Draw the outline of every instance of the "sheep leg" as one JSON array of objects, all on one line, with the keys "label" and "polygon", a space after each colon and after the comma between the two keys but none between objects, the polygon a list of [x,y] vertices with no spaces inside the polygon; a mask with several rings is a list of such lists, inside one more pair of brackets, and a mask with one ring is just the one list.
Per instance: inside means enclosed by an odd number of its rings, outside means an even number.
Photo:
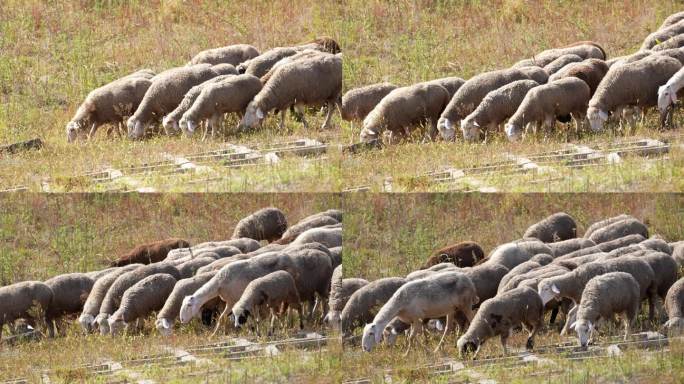
[{"label": "sheep leg", "polygon": [[[309,128],[308,122],[307,122],[305,117],[304,114],[305,113],[304,106],[300,104],[295,104],[295,109],[301,116],[301,121],[304,127],[304,128],[308,130]],[[324,129],[325,127],[325,122],[324,124]]]},{"label": "sheep leg", "polygon": [[530,331],[526,343],[526,349],[528,350],[532,350],[534,346],[534,338],[537,332],[540,327],[538,325],[530,324],[529,323]]},{"label": "sheep leg", "polygon": [[559,306],[553,307],[550,319],[550,324],[554,324],[557,316],[559,312]]},{"label": "sheep leg", "polygon": [[510,331],[509,329],[509,332],[505,332],[500,335],[500,340],[503,350],[504,357],[508,355],[507,344],[507,340],[509,336]]},{"label": "sheep leg", "polygon": [[624,326],[624,330],[625,332],[624,337],[624,341],[627,341],[629,337],[630,333],[631,324],[631,320],[627,317],[629,316],[624,316],[623,320]]},{"label": "sheep leg", "polygon": [[563,328],[560,334],[561,336],[566,335],[569,331],[569,327],[575,320],[576,319],[577,305],[576,305],[568,312],[567,317],[567,319]]},{"label": "sheep leg", "polygon": [[422,323],[419,318],[412,323],[411,330],[408,337],[408,344],[406,352],[404,353],[404,357],[408,356],[408,354],[410,350],[412,342],[416,335],[422,333]]},{"label": "sheep leg", "polygon": [[326,117],[322,126],[322,129],[328,129],[334,110],[334,106],[333,103],[329,102],[327,104],[327,112]]},{"label": "sheep leg", "polygon": [[99,128],[99,124],[95,122],[96,123],[93,123],[87,137],[90,141],[95,134],[98,128]]},{"label": "sheep leg", "polygon": [[451,332],[454,327],[454,314],[448,314],[446,317],[446,325],[442,336],[437,346],[434,351],[434,353],[437,353],[441,347],[448,333]]},{"label": "sheep leg", "polygon": [[303,313],[301,305],[297,308],[297,309],[299,320],[299,324],[300,330],[302,330],[304,329],[303,320]]},{"label": "sheep leg", "polygon": [[224,309],[217,320],[217,323],[215,328],[212,334],[211,333],[211,337],[214,337],[218,331],[220,327],[222,320],[226,317],[227,317],[228,312],[231,308],[232,307],[226,304],[225,308]]}]

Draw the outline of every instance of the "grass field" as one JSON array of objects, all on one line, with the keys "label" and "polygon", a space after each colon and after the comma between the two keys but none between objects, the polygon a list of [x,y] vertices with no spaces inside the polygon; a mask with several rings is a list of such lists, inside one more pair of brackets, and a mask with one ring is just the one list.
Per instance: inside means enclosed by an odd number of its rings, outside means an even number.
[{"label": "grass field", "polygon": [[[478,242],[488,254],[496,245],[520,238],[528,226],[548,215],[560,211],[567,212],[577,220],[579,235],[593,222],[622,213],[629,213],[646,222],[651,233],[660,235],[669,242],[684,239],[684,229],[681,225],[684,215],[684,196],[669,194],[376,194],[372,195],[356,195],[351,206],[360,206],[364,209],[349,209],[345,218],[345,251],[343,262],[346,277],[360,277],[370,280],[392,276],[404,276],[410,272],[419,269],[433,250],[459,241],[472,240]],[[604,383],[609,382],[636,383],[679,382],[683,379],[684,347],[681,341],[672,341],[667,351],[657,348],[646,351],[632,347],[619,357],[589,357],[585,359],[570,359],[568,355],[548,351],[538,355],[545,361],[527,366],[516,365],[514,361],[491,363],[481,362],[482,366],[468,366],[456,373],[434,376],[434,366],[444,363],[462,362],[455,347],[456,335],[448,337],[443,350],[436,354],[432,352],[441,335],[432,332],[424,349],[421,337],[408,357],[402,357],[406,347],[405,338],[400,339],[395,347],[380,347],[370,353],[362,352],[358,343],[350,348],[344,361],[352,378],[370,378],[379,382],[386,374],[400,382],[439,380],[446,382],[470,382],[488,378],[501,382],[525,383],[529,382],[542,383],[553,382]],[[539,335],[535,343],[537,347],[577,341],[572,337],[560,337],[556,331],[548,329]],[[480,358],[502,356],[498,337],[484,345]],[[615,343],[608,338],[619,334],[619,330],[611,328],[604,331],[599,339],[601,344]],[[508,346],[516,351],[524,347],[524,337],[518,332]],[[637,326],[642,330],[653,330],[647,319],[641,319]]]},{"label": "grass field", "polygon": [[[173,236],[184,238],[192,243],[229,238],[237,221],[251,212],[266,206],[275,206],[282,209],[291,223],[313,213],[343,206],[342,196],[331,194],[189,194],[185,195],[85,194],[1,194],[0,203],[0,286],[24,280],[43,280],[61,273],[98,270],[107,266],[109,261],[140,243]],[[166,339],[153,330],[154,322],[149,320],[144,335],[132,335],[115,339],[93,335],[85,338],[76,324],[72,322],[66,337],[0,346],[0,381],[25,377],[31,382],[41,381],[42,372],[49,369],[48,377],[59,382],[88,381],[112,382],[145,378],[160,382],[195,382],[198,378],[212,382],[249,382],[257,379],[275,382],[294,380],[305,382],[334,382],[340,379],[341,350],[338,343],[327,343],[321,346],[298,349],[287,344],[278,348],[278,355],[226,353],[216,352],[201,355],[201,363],[189,366],[179,365],[170,367],[161,363],[151,363],[126,367],[129,360],[165,354],[178,349],[186,350],[217,342],[233,343],[235,336],[259,343],[296,337],[295,331],[278,331],[270,338],[245,331],[212,339],[209,335],[211,330],[198,326],[183,327],[172,337]],[[91,375],[84,364],[102,364],[106,362],[120,362],[126,370],[110,375]],[[307,324],[304,331],[322,333],[321,325]],[[325,379],[316,379],[320,373]]]},{"label": "grass field", "polygon": [[[279,132],[270,118],[261,131],[238,136],[229,132],[220,138],[203,143],[197,138],[157,137],[141,142],[106,138],[101,130],[96,140],[68,145],[63,128],[89,90],[144,66],[158,71],[183,64],[195,53],[206,48],[244,42],[256,45],[260,49],[298,43],[326,34],[338,40],[344,51],[344,90],[379,81],[407,84],[444,76],[468,77],[486,70],[502,68],[543,49],[589,38],[601,43],[612,57],[633,52],[648,33],[656,28],[667,15],[679,9],[676,1],[524,1],[520,0],[482,1],[346,1],[255,1],[244,7],[218,2],[183,1],[125,2],[116,1],[50,2],[8,0],[0,5],[0,144],[39,137],[45,142],[45,149],[0,157],[0,189],[22,186],[35,191],[43,191],[48,180],[52,191],[86,191],[111,189],[89,183],[63,182],[63,178],[108,168],[119,168],[223,147],[224,142],[261,145],[309,137],[333,146],[322,160],[287,155],[279,164],[239,168],[214,167],[210,182],[187,183],[206,177],[202,175],[174,176],[142,175],[138,184],[165,191],[335,191],[361,185],[379,191],[385,178],[402,181],[442,167],[461,168],[501,159],[502,153],[530,154],[557,149],[565,139],[563,132],[551,138],[529,138],[524,143],[511,145],[499,134],[490,137],[487,144],[440,143],[424,144],[410,143],[359,155],[343,155],[336,147],[357,141],[360,125],[343,122],[336,116],[334,129],[305,131],[297,121],[288,120],[288,132]],[[680,132],[659,134],[652,119],[637,130],[637,136],[670,140],[673,144],[666,160],[631,158],[617,165],[558,171],[552,181],[531,183],[526,178],[489,178],[486,184],[499,190],[528,191],[681,191],[683,157]],[[399,182],[393,190],[423,191],[444,190],[441,186]],[[580,143],[610,142],[616,138],[610,132],[582,138]],[[311,117],[317,125],[323,117]]]}]

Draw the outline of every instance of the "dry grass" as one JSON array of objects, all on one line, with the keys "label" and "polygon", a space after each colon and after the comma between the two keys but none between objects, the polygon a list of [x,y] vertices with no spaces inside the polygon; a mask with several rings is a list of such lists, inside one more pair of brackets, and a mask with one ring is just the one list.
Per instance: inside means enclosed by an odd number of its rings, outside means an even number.
[{"label": "dry grass", "polygon": [[[667,15],[677,10],[677,1],[607,1],[589,2],[540,0],[534,1],[503,0],[492,2],[407,1],[391,2],[371,1],[323,2],[308,0],[284,1],[253,1],[247,6],[228,6],[220,2],[181,1],[133,2],[108,1],[50,2],[8,0],[0,5],[0,140],[4,143],[40,136],[47,143],[44,150],[0,158],[0,189],[21,184],[38,191],[45,176],[55,178],[104,168],[162,159],[163,153],[184,154],[220,147],[221,142],[246,143],[276,142],[305,136],[345,145],[357,140],[359,124],[354,126],[335,118],[336,128],[328,132],[306,131],[292,119],[288,121],[289,132],[279,133],[272,118],[261,132],[241,136],[227,135],[204,144],[196,138],[158,137],[140,143],[101,137],[91,142],[68,145],[64,137],[64,126],[86,94],[95,87],[143,66],[159,70],[183,64],[200,49],[239,42],[251,43],[262,49],[302,42],[321,35],[330,35],[339,41],[345,53],[344,90],[379,81],[407,84],[438,77],[456,75],[466,78],[482,71],[505,67],[540,50],[588,38],[602,43],[612,57],[634,51],[643,39]],[[460,167],[479,161],[495,160],[502,151],[529,153],[546,151],[565,139],[560,135],[549,140],[536,139],[512,146],[498,135],[487,145],[442,144],[404,145],[367,155],[344,156],[334,150],[325,162],[308,167],[306,159],[292,158],[278,166],[217,172],[225,181],[208,185],[182,186],[183,179],[145,181],[161,190],[236,191],[336,191],[357,185],[374,184],[381,177],[403,178],[446,165]],[[576,172],[577,183],[545,185],[518,182],[494,184],[508,190],[600,191],[617,189],[603,184],[597,174],[607,174],[627,191],[681,190],[682,150],[675,150],[656,178],[637,160],[634,165]],[[637,132],[644,136],[658,137],[653,120]],[[589,142],[612,140],[610,132],[584,139]],[[97,190],[98,186],[82,185],[64,190]],[[435,187],[420,187],[415,190],[431,190]]]}]

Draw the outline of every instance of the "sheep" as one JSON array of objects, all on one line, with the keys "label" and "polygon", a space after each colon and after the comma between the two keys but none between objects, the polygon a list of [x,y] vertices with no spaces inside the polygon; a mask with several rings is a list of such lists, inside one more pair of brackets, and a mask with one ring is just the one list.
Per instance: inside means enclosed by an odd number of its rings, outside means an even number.
[{"label": "sheep", "polygon": [[35,327],[36,317],[45,314],[53,298],[53,293],[50,287],[43,282],[35,281],[25,281],[6,286],[0,287],[0,302],[3,303],[0,307],[0,341],[2,338],[2,332],[4,324],[12,325],[16,319],[27,319],[28,323]]},{"label": "sheep", "polygon": [[339,247],[334,247],[328,248],[330,255],[332,263],[333,269],[337,267],[338,266],[342,265],[342,257],[343,247],[341,246],[337,246]]},{"label": "sheep", "polygon": [[517,265],[529,260],[533,255],[528,252],[515,243],[507,243],[501,245],[494,249],[487,259],[486,263],[498,263],[510,269],[514,268]]},{"label": "sheep", "polygon": [[385,82],[386,83],[379,83],[353,89],[345,93],[342,97],[340,112],[342,120],[351,121],[357,120],[362,121],[386,95],[398,87],[393,84]]},{"label": "sheep", "polygon": [[611,272],[592,278],[586,285],[577,309],[577,319],[569,326],[577,332],[580,347],[586,348],[595,326],[600,319],[612,319],[614,314],[624,314],[623,322],[625,330],[624,341],[628,339],[630,332],[630,327],[636,316],[640,305],[639,285],[631,274],[623,272]]},{"label": "sheep", "polygon": [[326,226],[324,227],[312,228],[299,235],[295,240],[291,242],[291,245],[300,245],[317,242],[328,248],[332,248],[342,246],[342,239],[343,231],[341,227],[330,227]]},{"label": "sheep", "polygon": [[410,128],[425,123],[430,123],[430,128],[427,134],[432,138],[436,132],[436,126],[439,115],[449,102],[449,94],[447,89],[437,83],[420,83],[409,86],[397,88],[384,97],[364,119],[360,137],[363,142],[371,142],[379,139],[381,133],[385,131],[389,132],[393,140],[395,135],[404,136],[410,136]]},{"label": "sheep", "polygon": [[[571,259],[599,252],[608,252],[634,244],[640,243],[646,239],[643,236],[638,234],[632,234],[634,235],[629,235],[616,239],[598,244],[594,246],[583,248],[577,250],[558,257],[555,259],[564,260]],[[589,240],[586,237],[585,240]]]},{"label": "sheep", "polygon": [[680,268],[684,266],[684,242],[680,242],[671,247],[673,248],[672,255],[673,258],[677,263]]},{"label": "sheep", "polygon": [[[561,265],[553,263],[552,263],[542,266],[526,271],[522,270],[518,273],[509,277],[504,282],[504,279],[500,282],[496,293],[501,293],[519,287],[522,282],[532,279],[537,279],[538,277],[540,281],[546,278],[569,272],[567,268]],[[538,284],[537,280],[534,284]]]},{"label": "sheep", "polygon": [[684,86],[684,70],[680,69],[666,81],[666,83],[658,88],[657,93],[658,98],[657,101],[657,107],[661,115],[661,119],[663,118],[670,108],[676,104],[677,100],[677,95]]},{"label": "sheep", "polygon": [[624,214],[620,215],[601,220],[590,225],[585,232],[584,238],[589,238],[593,232],[610,224],[627,219],[631,219],[636,217],[630,215]]},{"label": "sheep", "polygon": [[291,47],[276,47],[264,53],[237,66],[238,73],[243,74],[249,74],[260,78],[264,76],[276,63],[285,58],[296,54],[300,51]]},{"label": "sheep", "polygon": [[590,92],[590,96],[594,95],[598,86],[607,73],[609,68],[605,61],[598,59],[591,59],[570,65],[553,75],[549,77],[549,83],[563,78],[574,77],[581,79],[589,86]]},{"label": "sheep", "polygon": [[341,314],[346,304],[349,300],[353,293],[370,283],[366,280],[361,278],[351,278],[343,279],[342,265],[338,265],[334,270],[331,280],[331,287],[328,306],[329,307],[329,311],[324,318],[324,322],[336,330],[340,324]]},{"label": "sheep", "polygon": [[676,49],[680,48],[684,46],[684,34],[678,34],[666,40],[651,48],[651,51],[655,53],[659,53],[667,51],[671,51],[670,54],[674,54]]},{"label": "sheep", "polygon": [[274,243],[279,244],[288,244],[295,240],[300,235],[310,229],[322,227],[330,225],[334,225],[340,223],[335,218],[325,215],[314,215],[303,219],[294,225],[290,226],[283,234],[281,238]]},{"label": "sheep", "polygon": [[[322,128],[327,129],[330,123],[335,104],[339,104],[342,88],[342,56],[322,53],[311,58],[299,60],[281,65],[259,92],[249,104],[238,127],[240,130],[251,129],[262,121],[268,112],[275,109],[281,110],[280,128],[284,129],[284,112],[291,106],[300,107],[304,105],[317,105],[322,103],[327,104],[328,111]],[[303,126],[308,127],[306,120],[302,119]]]},{"label": "sheep", "polygon": [[205,119],[209,120],[207,131],[211,130],[211,137],[213,137],[216,130],[221,126],[224,114],[233,112],[242,113],[253,98],[262,88],[261,80],[251,75],[240,75],[231,77],[219,82],[208,84],[202,88],[199,95],[190,108],[184,113],[180,121],[181,128],[186,127],[184,131],[188,136],[192,135],[200,122]]},{"label": "sheep", "polygon": [[101,305],[108,290],[118,277],[125,273],[136,269],[142,266],[142,264],[129,264],[123,267],[119,267],[114,270],[95,282],[83,306],[83,310],[78,319],[78,321],[85,333],[89,333],[93,330],[93,326],[95,323],[95,317],[99,314]]},{"label": "sheep", "polygon": [[628,235],[637,234],[647,238],[648,236],[648,229],[643,223],[636,219],[631,218],[616,222],[615,222],[597,230],[590,235],[589,239],[593,241],[597,244],[617,239]]},{"label": "sheep", "polygon": [[447,78],[442,78],[431,80],[424,83],[429,84],[435,84],[443,86],[448,92],[449,96],[449,101],[453,97],[458,90],[465,82],[465,80],[459,77],[445,77]]},{"label": "sheep", "polygon": [[507,275],[510,270],[504,266],[499,264],[493,264],[485,263],[463,270],[464,274],[470,278],[474,285],[480,302],[496,296],[498,287],[503,277]]},{"label": "sheep", "polygon": [[[186,261],[194,257],[200,256],[205,253],[212,253],[220,258],[230,257],[244,252],[239,248],[229,244],[235,244],[240,246],[251,252],[253,250],[259,249],[261,246],[259,242],[253,239],[242,238],[241,239],[218,242],[203,243],[198,245],[187,248],[180,248],[169,251],[166,258],[164,261],[172,262],[179,261]],[[245,241],[249,239],[249,243]]]},{"label": "sheep", "polygon": [[[657,55],[647,57],[641,60],[611,68],[600,83],[589,103],[587,114],[592,131],[600,131],[610,112],[619,112],[626,107],[643,109],[657,106],[658,88],[669,80],[683,65],[677,60],[666,56]],[[627,115],[629,124],[634,128],[635,120]]]},{"label": "sheep", "polygon": [[556,117],[570,115],[575,121],[576,131],[580,129],[590,97],[590,88],[585,82],[577,78],[569,77],[536,87],[530,90],[526,95],[518,109],[505,126],[506,134],[509,140],[514,141],[519,140],[522,134],[522,129],[527,125],[534,124],[538,127],[542,126],[551,128],[555,125]]},{"label": "sheep", "polygon": [[684,278],[681,278],[672,285],[668,291],[665,300],[665,309],[668,316],[668,321],[662,326],[667,330],[674,333],[681,333],[684,329]]},{"label": "sheep", "polygon": [[149,315],[152,311],[157,311],[163,307],[166,300],[173,290],[177,280],[171,275],[164,273],[160,273],[146,277],[127,289],[121,299],[121,303],[119,307],[108,319],[109,328],[112,335],[116,335],[122,330],[124,326],[131,323],[135,320],[143,319]]},{"label": "sheep", "polygon": [[605,60],[607,56],[604,49],[597,43],[590,41],[579,41],[564,47],[548,49],[536,55],[531,59],[525,59],[518,62],[513,65],[513,68],[520,68],[530,66],[534,66],[545,67],[556,59],[565,55],[574,54],[579,56],[583,59],[597,58],[598,59]]},{"label": "sheep", "polygon": [[583,58],[575,54],[567,54],[560,56],[542,68],[551,76],[559,71],[568,65],[572,63],[580,62],[584,60]]},{"label": "sheep", "polygon": [[181,279],[189,278],[195,275],[199,269],[204,266],[208,265],[217,260],[216,259],[208,256],[200,256],[187,261],[181,264],[176,266],[179,272]]},{"label": "sheep", "polygon": [[388,277],[373,281],[362,287],[353,293],[345,305],[340,316],[341,328],[343,338],[348,338],[352,333],[355,328],[365,325],[368,322],[372,321],[375,312],[387,302],[400,287],[406,283],[406,279],[399,277]]},{"label": "sheep", "polygon": [[67,143],[75,141],[81,131],[88,129],[88,139],[93,137],[99,126],[109,123],[117,125],[117,132],[121,133],[119,127],[123,125],[124,119],[136,110],[152,83],[151,79],[141,76],[128,76],[107,84],[90,92],[80,106],[71,120],[66,126]]},{"label": "sheep", "polygon": [[259,313],[259,308],[263,306],[269,309],[271,314],[270,331],[269,333],[273,331],[276,315],[281,315],[289,308],[296,309],[299,315],[299,327],[303,330],[303,317],[300,299],[293,277],[287,271],[277,271],[253,280],[248,284],[240,298],[232,307],[232,311],[235,321],[235,327],[238,328],[245,324],[250,316]]},{"label": "sheep", "polygon": [[162,120],[162,125],[167,132],[177,132],[182,129],[179,123],[184,113],[188,111],[199,96],[204,87],[210,84],[221,82],[235,75],[232,74],[227,74],[214,77],[198,85],[193,86],[184,96],[182,100],[173,111],[166,115]]},{"label": "sheep", "polygon": [[669,255],[662,252],[647,250],[644,255],[638,258],[647,262],[654,272],[654,286],[655,292],[661,299],[665,300],[668,291],[677,280],[678,276],[678,266],[675,260]]},{"label": "sheep", "polygon": [[261,248],[261,244],[257,240],[245,237],[242,238],[232,239],[219,242],[220,245],[237,247],[235,248],[239,249],[243,253],[247,253],[255,251]]},{"label": "sheep", "polygon": [[411,325],[411,332],[408,338],[407,354],[416,335],[422,332],[422,319],[438,318],[446,315],[446,325],[441,339],[437,346],[436,351],[440,348],[446,336],[453,329],[454,312],[461,311],[469,322],[473,317],[472,306],[479,302],[474,284],[465,274],[453,271],[448,271],[427,278],[409,282],[399,288],[378,312],[371,323],[365,325],[362,340],[363,351],[371,352],[374,345],[381,342],[385,327],[396,317],[403,322]]},{"label": "sheep", "polygon": [[45,281],[45,284],[52,290],[53,295],[45,314],[45,318],[49,336],[54,338],[55,327],[54,322],[58,321],[62,316],[81,312],[92,288],[95,281],[83,273],[69,273],[54,277]]},{"label": "sheep", "polygon": [[152,83],[145,94],[134,114],[127,121],[129,137],[136,139],[143,137],[146,127],[155,119],[159,119],[176,108],[181,102],[185,94],[194,86],[220,75],[226,74],[207,64],[199,64],[194,66],[172,68],[157,75],[152,79]]},{"label": "sheep", "polygon": [[332,54],[337,54],[341,52],[341,49],[339,45],[335,40],[328,36],[322,36],[317,38],[306,43],[301,44],[294,47],[301,51],[309,49],[314,49],[322,52],[326,52]]},{"label": "sheep", "polygon": [[541,84],[547,82],[548,76],[541,68],[512,68],[510,69],[498,70],[483,73],[473,77],[467,81],[461,86],[448,103],[442,112],[437,123],[437,129],[444,140],[453,140],[455,136],[454,122],[459,122],[473,112],[488,93],[515,81],[522,80],[533,80]]},{"label": "sheep", "polygon": [[471,267],[485,258],[484,252],[480,245],[472,241],[464,241],[444,247],[433,252],[421,269],[426,269],[436,264],[449,262],[459,267]]},{"label": "sheep", "polygon": [[476,357],[484,342],[489,338],[499,335],[504,352],[507,355],[507,339],[511,335],[513,328],[522,324],[529,332],[526,344],[526,349],[532,349],[534,345],[534,337],[543,323],[544,306],[538,294],[530,288],[520,287],[503,293],[483,302],[472,320],[468,329],[457,341],[457,347],[462,357],[471,350]]},{"label": "sheep", "polygon": [[513,268],[509,270],[509,272],[501,278],[498,285],[497,292],[503,292],[503,288],[508,284],[510,280],[519,276],[525,276],[529,272],[537,270],[543,266],[548,264],[554,259],[548,255],[544,255],[545,257],[538,258],[535,260],[529,260],[519,264]]},{"label": "sheep", "polygon": [[489,131],[497,131],[499,126],[506,120],[513,115],[521,103],[528,91],[540,84],[533,80],[518,80],[491,91],[485,96],[475,110],[463,119],[460,126],[466,141],[474,141],[480,137],[480,129],[485,128]]},{"label": "sheep", "polygon": [[109,333],[108,319],[110,315],[114,313],[121,303],[121,299],[126,290],[141,280],[149,276],[160,273],[165,273],[169,274],[178,280],[180,277],[178,270],[172,265],[160,263],[142,266],[119,276],[114,282],[108,290],[103,300],[98,314],[95,319],[95,323],[99,326],[100,333],[104,335]]},{"label": "sheep", "polygon": [[532,256],[539,254],[552,254],[553,252],[549,245],[549,244],[544,243],[539,240],[535,238],[522,238],[524,239],[515,240],[513,243],[517,244],[518,247]]},{"label": "sheep", "polygon": [[182,323],[186,323],[196,315],[204,303],[218,296],[226,303],[226,308],[219,318],[215,332],[219,329],[221,320],[238,300],[249,282],[257,278],[279,270],[284,270],[293,275],[301,301],[312,302],[316,293],[322,298],[327,298],[332,271],[332,266],[329,255],[321,244],[314,244],[297,250],[279,254],[263,254],[248,260],[237,261],[222,268],[212,279],[191,295],[184,297],[180,312],[180,319]]},{"label": "sheep", "polygon": [[135,248],[121,256],[116,260],[111,262],[110,266],[119,267],[131,264],[149,264],[158,262],[164,260],[167,256],[170,250],[180,248],[185,248],[191,245],[183,239],[175,238],[166,239],[138,245]]},{"label": "sheep", "polygon": [[95,282],[96,282],[103,277],[118,269],[118,267],[107,267],[107,268],[100,270],[92,271],[84,273]]},{"label": "sheep", "polygon": [[190,278],[179,280],[174,286],[173,290],[166,299],[164,304],[157,314],[155,325],[157,329],[162,335],[169,336],[172,332],[172,326],[179,314],[183,298],[192,294],[209,281],[217,272],[217,271],[198,274]]},{"label": "sheep", "polygon": [[597,246],[592,240],[583,238],[573,238],[548,244],[552,250],[552,254],[554,258],[566,255],[577,250]]},{"label": "sheep", "polygon": [[200,52],[193,57],[187,65],[193,65],[205,63],[214,65],[223,63],[227,63],[236,66],[244,62],[259,56],[259,51],[254,46],[246,44],[237,44],[218,48],[208,49]]},{"label": "sheep", "polygon": [[286,57],[280,60],[271,67],[267,73],[260,77],[261,84],[266,84],[275,73],[282,65],[294,62],[312,58],[324,54],[320,51],[315,49],[307,49],[300,51],[294,55]]},{"label": "sheep", "polygon": [[673,37],[677,35],[684,34],[684,20],[681,20],[673,24],[669,25],[650,34],[645,38],[640,48],[642,50],[646,50],[651,49],[662,42],[664,42]]},{"label": "sheep", "polygon": [[256,240],[266,240],[270,242],[274,241],[280,238],[287,228],[288,224],[283,212],[277,208],[273,207],[268,207],[259,210],[241,219],[236,226],[231,239],[243,238],[244,237]]},{"label": "sheep", "polygon": [[576,238],[577,234],[577,225],[573,217],[564,212],[559,212],[551,215],[527,228],[522,238],[535,238],[545,243],[551,243]]},{"label": "sheep", "polygon": [[671,257],[673,248],[668,243],[660,238],[654,237],[649,238],[638,244],[643,248],[655,250],[666,254]]}]

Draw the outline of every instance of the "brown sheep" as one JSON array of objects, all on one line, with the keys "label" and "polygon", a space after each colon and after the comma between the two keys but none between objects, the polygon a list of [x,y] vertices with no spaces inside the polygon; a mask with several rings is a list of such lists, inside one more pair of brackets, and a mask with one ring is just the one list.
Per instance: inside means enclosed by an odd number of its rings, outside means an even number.
[{"label": "brown sheep", "polygon": [[426,269],[437,264],[449,262],[461,268],[466,267],[471,267],[485,258],[484,252],[481,246],[475,242],[471,241],[465,241],[444,247],[433,252],[421,269]]},{"label": "brown sheep", "polygon": [[118,267],[136,263],[145,264],[149,264],[161,261],[165,259],[170,250],[180,248],[186,248],[190,246],[190,243],[180,238],[170,238],[140,245],[115,260],[110,265]]}]

